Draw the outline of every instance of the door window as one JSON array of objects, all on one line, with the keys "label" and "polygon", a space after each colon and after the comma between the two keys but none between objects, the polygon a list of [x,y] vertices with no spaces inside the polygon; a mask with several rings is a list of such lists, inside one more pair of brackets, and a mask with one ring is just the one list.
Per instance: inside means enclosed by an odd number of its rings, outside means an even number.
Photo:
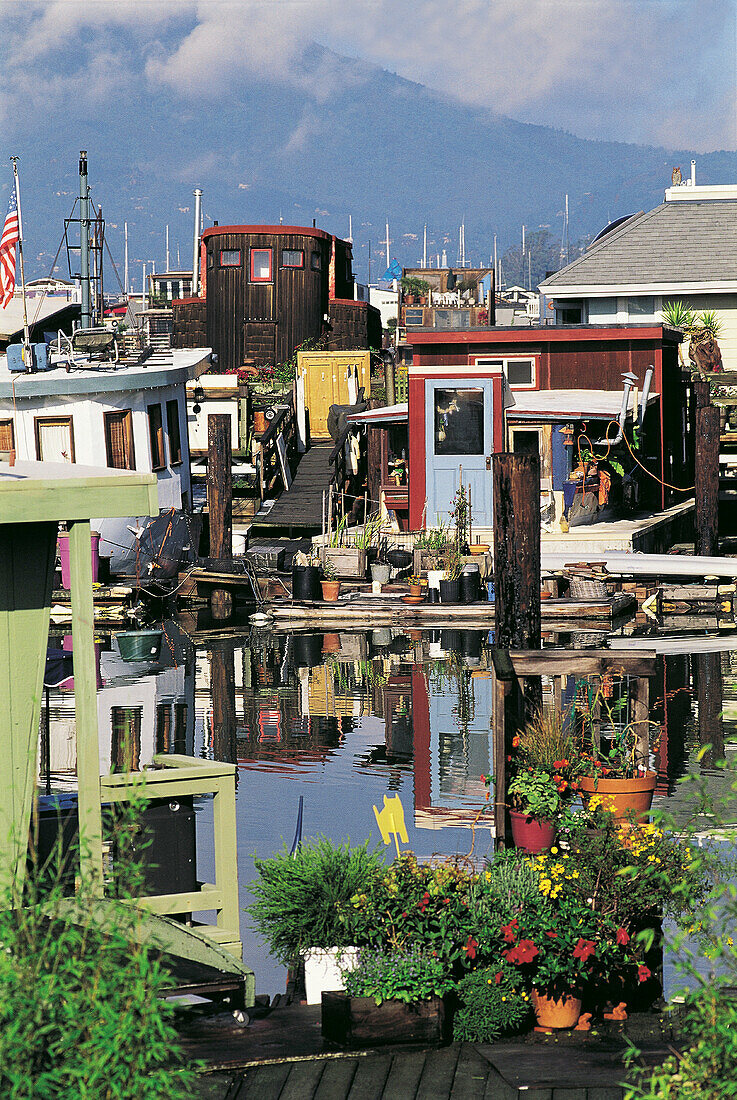
[{"label": "door window", "polygon": [[453,389],[437,388],[434,397],[434,432],[435,454],[441,456],[480,455],[484,453],[484,392],[482,388],[464,389]]},{"label": "door window", "polygon": [[63,462],[73,463],[75,459],[74,452],[73,426],[71,417],[61,417],[59,418],[37,418],[35,422],[36,430],[36,445],[37,457],[39,461]]}]

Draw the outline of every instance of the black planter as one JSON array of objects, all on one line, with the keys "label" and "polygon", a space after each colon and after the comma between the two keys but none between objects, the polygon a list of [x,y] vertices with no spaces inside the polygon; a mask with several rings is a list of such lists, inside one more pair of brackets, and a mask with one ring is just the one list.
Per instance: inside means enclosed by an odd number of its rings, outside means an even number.
[{"label": "black planter", "polygon": [[322,600],[322,595],[320,584],[320,572],[318,566],[303,566],[295,565],[292,569],[292,595],[294,600]]},{"label": "black planter", "polygon": [[462,573],[459,579],[459,590],[460,602],[466,604],[475,603],[479,598],[479,590],[480,574],[477,570],[467,573]]},{"label": "black planter", "polygon": [[294,634],[293,639],[293,662],[296,667],[311,667],[322,664],[323,633],[308,633],[306,634]]},{"label": "black planter", "polygon": [[447,652],[460,652],[461,631],[450,629],[441,631],[440,640],[441,649]]},{"label": "black planter", "polygon": [[435,604],[440,602],[440,593],[438,589],[434,588],[428,588],[427,593],[427,602],[431,604]]},{"label": "black planter", "polygon": [[480,656],[483,633],[482,631],[465,630],[460,632],[460,651],[462,655],[467,657],[476,658]]},{"label": "black planter", "polygon": [[459,580],[445,580],[441,579],[439,583],[440,587],[440,599],[441,603],[459,603]]}]

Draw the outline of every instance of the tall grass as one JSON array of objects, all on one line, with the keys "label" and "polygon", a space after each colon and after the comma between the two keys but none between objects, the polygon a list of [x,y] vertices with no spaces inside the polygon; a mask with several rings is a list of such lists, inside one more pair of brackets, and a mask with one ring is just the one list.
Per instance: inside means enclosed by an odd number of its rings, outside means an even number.
[{"label": "tall grass", "polygon": [[553,707],[546,707],[541,709],[535,717],[525,725],[520,733],[518,750],[523,759],[539,769],[551,773],[555,771],[554,762],[572,758],[576,750],[569,714],[557,712]]}]

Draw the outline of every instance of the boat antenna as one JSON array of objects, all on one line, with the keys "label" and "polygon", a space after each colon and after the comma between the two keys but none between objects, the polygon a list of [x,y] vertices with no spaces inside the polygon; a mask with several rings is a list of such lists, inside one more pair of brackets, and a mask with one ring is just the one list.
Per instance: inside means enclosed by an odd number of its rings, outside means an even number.
[{"label": "boat antenna", "polygon": [[90,243],[89,236],[90,226],[89,193],[87,166],[87,151],[81,149],[79,163],[80,203],[80,276],[82,300],[81,305],[81,329],[88,329],[92,327],[92,319],[90,299]]},{"label": "boat antenna", "polygon": [[13,164],[14,179],[18,224],[18,246],[20,262],[22,297],[23,305],[24,339],[22,357],[27,371],[32,369],[32,352],[31,348],[27,312],[27,305],[24,269],[23,240],[19,178],[17,164],[19,156],[11,156],[11,160]]}]

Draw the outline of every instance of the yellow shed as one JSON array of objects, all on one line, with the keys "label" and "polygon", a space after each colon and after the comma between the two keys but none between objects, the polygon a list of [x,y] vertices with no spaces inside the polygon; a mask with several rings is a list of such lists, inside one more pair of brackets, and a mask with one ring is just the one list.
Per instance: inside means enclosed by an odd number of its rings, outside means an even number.
[{"label": "yellow shed", "polygon": [[327,422],[329,407],[334,404],[348,405],[354,403],[359,389],[364,388],[366,398],[370,397],[370,351],[357,350],[328,352],[314,351],[298,353],[298,377],[303,379],[305,405],[309,412],[310,437],[328,437]]}]

